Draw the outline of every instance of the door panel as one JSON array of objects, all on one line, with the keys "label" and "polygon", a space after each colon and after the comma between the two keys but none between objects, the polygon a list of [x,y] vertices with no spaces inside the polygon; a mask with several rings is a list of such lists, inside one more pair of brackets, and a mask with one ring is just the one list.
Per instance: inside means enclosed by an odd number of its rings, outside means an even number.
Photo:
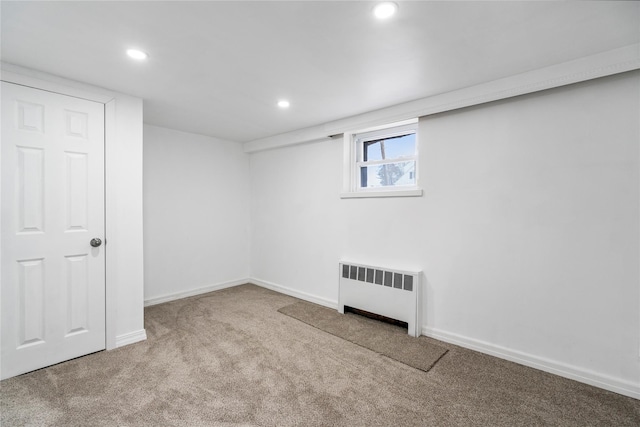
[{"label": "door panel", "polygon": [[105,349],[105,245],[95,248],[89,243],[92,238],[104,238],[104,104],[2,82],[2,86],[1,235],[1,342],[0,377],[6,378],[100,350]]},{"label": "door panel", "polygon": [[18,203],[18,226],[16,232],[21,233],[43,232],[44,218],[44,151],[39,148],[18,147],[17,152],[18,156],[17,163],[18,183],[17,181]]},{"label": "door panel", "polygon": [[18,261],[19,270],[17,283],[19,298],[17,310],[19,314],[18,324],[16,326],[18,330],[18,348],[35,344],[44,343],[44,302],[45,298],[44,277],[44,259],[35,259],[31,260]]}]

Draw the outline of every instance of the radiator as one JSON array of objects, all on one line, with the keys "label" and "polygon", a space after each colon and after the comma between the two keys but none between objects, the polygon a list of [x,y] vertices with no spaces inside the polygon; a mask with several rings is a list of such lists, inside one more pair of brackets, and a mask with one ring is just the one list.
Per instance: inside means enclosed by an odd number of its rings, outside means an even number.
[{"label": "radiator", "polygon": [[408,334],[415,337],[420,336],[421,320],[421,289],[420,282],[421,272],[397,270],[343,261],[339,263],[340,276],[339,285],[339,298],[338,311],[343,314],[346,306],[384,316],[393,319],[408,323]]}]

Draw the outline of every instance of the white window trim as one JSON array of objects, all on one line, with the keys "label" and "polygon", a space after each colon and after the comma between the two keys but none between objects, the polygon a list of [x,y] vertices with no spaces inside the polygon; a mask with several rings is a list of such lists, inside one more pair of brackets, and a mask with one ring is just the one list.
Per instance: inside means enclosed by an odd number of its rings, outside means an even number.
[{"label": "white window trim", "polygon": [[[345,132],[343,136],[343,190],[339,197],[344,198],[363,198],[386,197],[420,197],[423,193],[419,186],[419,136],[417,132],[417,118],[405,121],[356,131]],[[393,187],[360,188],[360,178],[359,169],[362,164],[361,160],[362,142],[368,140],[394,136],[410,130],[416,130],[416,155],[397,159],[393,161],[416,160],[416,185],[409,185]],[[381,161],[378,163],[390,163],[387,161]],[[371,165],[376,162],[366,162]]]}]

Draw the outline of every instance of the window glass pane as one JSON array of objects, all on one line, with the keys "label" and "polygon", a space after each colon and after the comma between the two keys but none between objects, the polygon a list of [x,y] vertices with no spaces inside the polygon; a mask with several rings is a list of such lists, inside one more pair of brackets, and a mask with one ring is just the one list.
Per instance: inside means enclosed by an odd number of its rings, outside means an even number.
[{"label": "window glass pane", "polygon": [[381,160],[388,159],[395,159],[404,156],[411,156],[415,155],[415,133],[372,141],[363,142],[363,161]]},{"label": "window glass pane", "polygon": [[386,186],[415,185],[416,181],[415,174],[415,161],[408,161],[361,167],[361,188],[369,188]]}]

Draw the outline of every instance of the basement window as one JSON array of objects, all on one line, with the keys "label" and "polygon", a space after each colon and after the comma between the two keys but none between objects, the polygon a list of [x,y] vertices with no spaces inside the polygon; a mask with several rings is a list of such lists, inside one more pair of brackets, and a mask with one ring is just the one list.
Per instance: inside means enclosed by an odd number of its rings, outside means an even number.
[{"label": "basement window", "polygon": [[399,124],[362,132],[352,133],[345,133],[345,172],[349,177],[349,182],[345,183],[346,191],[342,193],[341,198],[366,197],[382,197],[419,196],[423,193],[418,187],[418,153],[417,120],[407,123]]}]

